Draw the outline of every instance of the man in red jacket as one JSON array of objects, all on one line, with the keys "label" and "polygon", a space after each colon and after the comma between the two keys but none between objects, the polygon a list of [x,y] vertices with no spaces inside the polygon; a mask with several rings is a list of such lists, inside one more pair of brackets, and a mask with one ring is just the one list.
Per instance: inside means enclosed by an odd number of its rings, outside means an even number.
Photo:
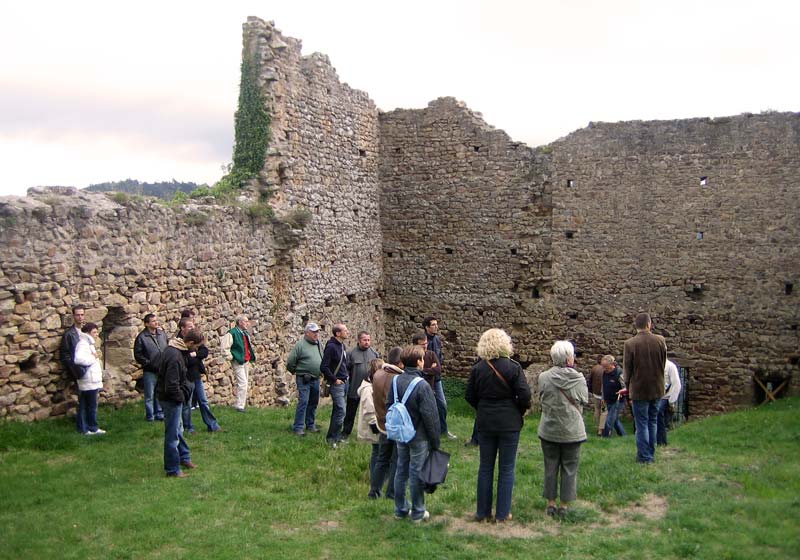
[{"label": "man in red jacket", "polygon": [[637,334],[624,342],[624,375],[632,405],[636,430],[637,460],[641,463],[654,463],[657,432],[658,403],[665,393],[664,371],[667,354],[666,344],[663,337],[651,333],[652,321],[648,313],[638,313],[633,324],[637,330]]}]

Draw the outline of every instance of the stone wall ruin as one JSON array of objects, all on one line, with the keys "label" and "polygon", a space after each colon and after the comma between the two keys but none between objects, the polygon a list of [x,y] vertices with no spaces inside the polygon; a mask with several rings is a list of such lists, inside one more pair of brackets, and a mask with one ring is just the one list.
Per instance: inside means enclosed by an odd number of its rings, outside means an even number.
[{"label": "stone wall ruin", "polygon": [[[244,27],[244,53],[255,55],[261,64],[261,83],[271,117],[271,139],[264,167],[253,188],[272,190],[276,219],[263,223],[242,207],[217,205],[207,199],[173,209],[151,200],[117,198],[65,189],[31,190],[30,196],[0,198],[0,417],[32,420],[63,414],[74,407],[74,394],[62,375],[56,351],[73,302],[88,304],[90,320],[101,322],[108,379],[101,400],[116,404],[141,397],[135,386],[141,373],[132,361],[131,346],[145,312],[157,312],[172,333],[181,308],[197,308],[211,351],[207,389],[212,404],[231,403],[232,373],[217,351],[218,340],[238,312],[250,315],[259,359],[251,379],[250,402],[257,405],[287,405],[295,392],[293,377],[285,372],[284,359],[308,319],[329,327],[338,320],[371,332],[379,350],[407,342],[428,313],[440,316],[448,376],[467,376],[479,334],[488,327],[502,327],[512,335],[518,359],[525,365],[546,363],[551,342],[564,338],[576,341],[580,365],[588,368],[598,354],[619,354],[638,310],[651,311],[657,331],[666,336],[672,359],[689,370],[690,414],[705,415],[752,403],[757,396],[752,375],[791,380],[791,392],[800,389],[798,338],[798,216],[800,212],[800,114],[772,113],[715,119],[592,124],[546,146],[531,149],[486,124],[480,116],[452,98],[437,99],[424,109],[380,112],[367,95],[342,83],[325,55],[301,56],[301,41],[284,36],[270,23],[250,17]],[[310,210],[313,219],[303,230],[290,218],[299,209]]]}]

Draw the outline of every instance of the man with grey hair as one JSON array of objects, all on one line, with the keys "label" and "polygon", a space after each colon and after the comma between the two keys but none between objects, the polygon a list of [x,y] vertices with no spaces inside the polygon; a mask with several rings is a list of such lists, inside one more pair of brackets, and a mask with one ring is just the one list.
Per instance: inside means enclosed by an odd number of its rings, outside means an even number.
[{"label": "man with grey hair", "polygon": [[303,338],[297,342],[289,354],[287,360],[287,370],[296,376],[296,383],[298,390],[298,400],[293,427],[293,433],[298,436],[305,436],[306,431],[314,433],[319,432],[315,420],[320,394],[320,381],[321,373],[320,369],[323,353],[319,341],[319,334],[320,328],[315,322],[308,322],[305,327]]},{"label": "man with grey hair", "polygon": [[632,404],[636,433],[637,461],[641,463],[654,463],[657,433],[658,404],[665,392],[664,376],[667,350],[664,338],[651,332],[652,324],[650,315],[646,313],[639,313],[633,322],[638,334],[624,342],[624,376]]},{"label": "man with grey hair", "polygon": [[250,365],[256,358],[250,335],[248,329],[250,324],[248,319],[244,314],[236,317],[236,325],[227,332],[220,340],[220,346],[224,357],[231,362],[236,382],[236,394],[235,409],[239,412],[245,412],[248,389],[248,372]]}]

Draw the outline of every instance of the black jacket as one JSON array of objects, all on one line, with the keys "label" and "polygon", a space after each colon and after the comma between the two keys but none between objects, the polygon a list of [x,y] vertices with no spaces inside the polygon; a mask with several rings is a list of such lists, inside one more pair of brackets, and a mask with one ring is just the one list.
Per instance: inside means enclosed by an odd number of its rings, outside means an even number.
[{"label": "black jacket", "polygon": [[624,384],[621,379],[622,373],[619,367],[615,367],[615,369],[608,373],[604,372],[602,380],[602,389],[603,399],[607,405],[617,401],[617,393],[620,389],[624,388]]},{"label": "black jacket", "polygon": [[75,327],[70,327],[64,334],[61,341],[60,350],[60,360],[67,374],[73,379],[78,379],[83,374],[78,370],[79,366],[74,365],[74,357],[75,351],[80,335],[78,331]]},{"label": "black jacket", "polygon": [[[349,367],[345,348],[343,343],[339,342],[335,337],[331,337],[326,344],[320,368],[320,370],[329,384],[333,385],[337,379],[346,382],[349,377],[348,373]],[[337,372],[337,368],[341,361],[341,365]]]},{"label": "black jacket", "polygon": [[134,344],[134,358],[142,367],[145,372],[157,373],[160,369],[161,354],[167,346],[168,342],[167,336],[163,330],[157,329],[155,335],[151,334],[149,330],[146,328],[137,335]]},{"label": "black jacket", "polygon": [[523,413],[531,406],[531,391],[520,364],[508,358],[498,358],[490,361],[507,382],[508,386],[499,379],[486,361],[482,360],[473,366],[467,385],[465,397],[468,403],[476,409],[477,430],[481,432],[507,432],[520,431],[523,425]]},{"label": "black jacket", "polygon": [[[440,445],[440,439],[441,431],[435,395],[429,384],[424,381],[418,383],[406,402],[406,406],[417,434],[412,441],[428,440],[430,449],[438,449]],[[414,377],[422,377],[422,371],[415,368],[405,368],[403,374],[396,377],[399,396],[401,401],[406,390]],[[390,383],[386,403],[387,410],[394,402],[393,384]]]},{"label": "black jacket", "polygon": [[192,385],[188,378],[188,371],[187,367],[188,351],[181,339],[172,339],[162,354],[160,369],[158,373],[157,390],[157,396],[159,400],[165,400],[183,404],[191,394]]}]

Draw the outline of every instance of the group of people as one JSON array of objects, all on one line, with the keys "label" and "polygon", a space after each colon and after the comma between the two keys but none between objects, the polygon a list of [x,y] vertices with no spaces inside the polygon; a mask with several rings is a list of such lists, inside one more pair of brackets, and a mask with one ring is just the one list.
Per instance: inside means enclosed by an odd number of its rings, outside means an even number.
[{"label": "group of people", "polygon": [[[201,417],[209,432],[223,431],[208,402],[202,378],[206,371],[204,361],[209,355],[203,334],[196,328],[196,316],[193,310],[185,309],[178,322],[178,330],[171,339],[161,327],[157,316],[149,312],[143,319],[145,328],[135,338],[133,349],[134,358],[142,367],[142,384],[144,395],[145,418],[148,422],[163,421],[165,425],[164,452],[164,468],[167,476],[184,477],[183,469],[195,469],[184,433],[192,434],[196,432],[192,418],[192,409],[199,409]],[[99,330],[97,324],[85,322],[86,306],[77,305],[72,308],[73,325],[63,334],[60,350],[60,358],[65,370],[77,383],[78,391],[77,430],[86,436],[106,433],[97,423],[97,396],[103,385],[103,371],[96,345]],[[249,322],[245,316],[238,316],[234,327],[221,339],[222,352],[230,361],[237,381],[236,396],[236,410],[244,412],[246,403],[248,366],[256,358],[248,330]]]},{"label": "group of people", "polygon": [[[331,338],[322,347],[318,323],[306,323],[303,334],[287,356],[287,370],[296,376],[298,399],[292,431],[299,437],[319,431],[316,415],[323,378],[334,405],[326,439],[333,449],[347,441],[355,425],[358,439],[371,444],[369,499],[383,496],[394,500],[394,516],[423,522],[431,517],[425,506],[425,488],[418,475],[430,451],[439,448],[442,437],[457,438],[447,428],[447,405],[441,379],[443,357],[436,316],[424,318],[423,331],[413,336],[410,345],[390,349],[384,362],[371,346],[371,334],[361,331],[353,348],[348,349],[349,329],[343,322],[333,325]],[[657,443],[665,444],[670,404],[677,400],[681,388],[676,366],[668,360],[664,337],[653,334],[651,316],[641,312],[633,321],[638,334],[625,342],[622,370],[611,355],[603,356],[586,379],[575,367],[575,351],[570,341],[557,341],[550,350],[553,366],[538,376],[538,392],[542,412],[537,432],[543,452],[545,515],[564,518],[576,496],[581,444],[587,440],[583,412],[591,393],[596,401],[595,422],[605,415],[597,435],[626,434],[618,417],[626,396],[631,398],[639,463],[653,463]],[[480,448],[475,521],[510,521],[517,451],[526,411],[531,407],[532,393],[520,364],[513,360],[512,339],[502,330],[492,328],[482,334],[475,349],[479,359],[470,371],[464,398],[477,411],[473,437]],[[165,422],[164,467],[167,476],[186,477],[182,469],[195,469],[183,431],[194,433],[191,415],[194,401],[209,432],[222,431],[208,403],[202,381],[208,351],[192,310],[183,311],[176,334],[169,339],[152,312],[144,317],[144,327],[134,342],[134,357],[143,369],[145,420]],[[60,359],[79,387],[76,421],[78,431],[86,435],[105,434],[97,422],[97,395],[102,386],[102,370],[96,346],[98,325],[85,322],[86,307],[77,304],[72,311],[74,325],[63,334]],[[256,359],[246,316],[238,316],[235,325],[221,339],[222,354],[230,360],[237,383],[235,410],[245,412],[249,366]],[[387,435],[386,420],[388,409],[402,400],[416,432],[410,441],[393,441]],[[498,470],[496,495],[493,486],[495,464]]]}]

